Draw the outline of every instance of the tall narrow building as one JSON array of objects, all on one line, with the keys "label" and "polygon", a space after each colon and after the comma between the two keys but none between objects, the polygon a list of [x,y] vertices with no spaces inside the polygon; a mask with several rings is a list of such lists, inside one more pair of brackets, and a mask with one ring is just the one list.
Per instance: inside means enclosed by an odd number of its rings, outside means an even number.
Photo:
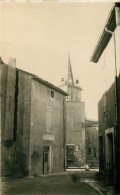
[{"label": "tall narrow building", "polygon": [[68,92],[69,95],[66,101],[66,162],[67,168],[72,167],[80,167],[86,163],[85,135],[85,103],[81,101],[81,92],[82,90],[80,86],[79,85],[79,81],[77,78],[75,82],[74,80],[73,73],[72,74],[72,69],[71,65],[70,56],[68,56],[68,73],[67,78],[65,81],[63,77],[61,80],[61,85],[60,87]]}]

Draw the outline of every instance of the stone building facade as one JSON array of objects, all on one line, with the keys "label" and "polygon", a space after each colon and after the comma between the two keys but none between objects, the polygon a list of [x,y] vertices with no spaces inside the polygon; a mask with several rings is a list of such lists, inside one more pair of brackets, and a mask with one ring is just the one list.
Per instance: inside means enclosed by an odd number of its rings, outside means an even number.
[{"label": "stone building facade", "polygon": [[[99,121],[99,148],[100,146],[99,153],[99,157],[100,165],[99,163],[100,172],[100,176],[105,179],[105,182],[109,185],[115,185],[116,176],[117,176],[115,171],[119,172],[118,168],[116,171],[116,163],[117,163],[118,159],[116,148],[120,147],[120,145],[118,142],[117,144],[117,139],[118,133],[117,135],[116,131],[119,131],[117,123],[117,118],[118,116],[118,120],[120,120],[120,109],[119,111],[119,115],[117,116],[117,112],[116,97],[115,93],[116,89],[116,85],[114,82],[113,84],[103,96],[98,105]],[[120,75],[118,78],[118,83],[117,88],[119,93],[118,94],[118,100],[120,104]]]},{"label": "stone building facade", "polygon": [[2,175],[37,175],[51,173],[60,172],[65,170],[65,147],[66,143],[65,136],[65,101],[67,93],[44,80],[34,75],[24,71],[15,68],[5,64],[0,60],[1,78],[1,119],[2,123],[1,138],[1,157]]},{"label": "stone building facade", "polygon": [[120,45],[120,4],[119,2],[115,2],[111,10],[106,23],[103,31],[96,46],[92,56],[91,59],[92,62],[97,63],[99,60],[102,54],[107,47],[112,37],[113,37],[114,45],[113,44],[114,50],[113,55],[114,61],[113,66],[115,69],[114,81],[112,85],[104,94],[98,105],[98,111],[99,115],[98,119],[99,125],[99,162],[100,178],[105,181],[108,185],[112,185],[119,192],[115,192],[119,194],[120,190],[120,135],[120,71],[119,73],[120,67],[120,60],[119,55],[120,49],[119,51]]},{"label": "stone building facade", "polygon": [[74,81],[71,64],[70,60],[70,56],[68,59],[68,74],[67,79],[62,78],[60,87],[65,90],[66,90],[69,95],[66,101],[66,164],[67,168],[72,167],[80,167],[85,164],[86,160],[85,138],[85,106],[84,102],[81,101],[81,92],[82,90],[80,86],[79,87],[79,82],[78,78],[74,83]]},{"label": "stone building facade", "polygon": [[90,168],[98,168],[99,166],[99,146],[98,131],[98,121],[97,121],[86,119],[85,128],[86,126],[86,161]]}]

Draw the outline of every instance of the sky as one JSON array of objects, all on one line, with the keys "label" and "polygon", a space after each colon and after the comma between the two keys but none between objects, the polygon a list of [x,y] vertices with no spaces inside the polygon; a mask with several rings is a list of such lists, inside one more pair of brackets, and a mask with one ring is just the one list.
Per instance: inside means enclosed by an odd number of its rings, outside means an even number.
[{"label": "sky", "polygon": [[[86,117],[90,119],[97,119],[98,117],[97,105],[103,94],[114,80],[114,69],[112,65],[113,61],[113,42],[112,38],[106,52],[104,52],[98,64],[90,63],[90,59],[108,17],[110,11],[113,5],[113,2],[84,2],[86,3],[78,2],[55,2],[34,2],[18,3],[12,2],[7,3],[3,2],[1,5],[1,53],[2,60],[7,64],[10,57],[16,58],[16,67],[39,76],[39,77],[48,81],[59,87],[61,78],[67,76],[68,58],[68,51],[70,56],[74,79],[78,78],[82,89],[82,101],[85,102]],[[106,65],[107,63],[111,66]]]}]

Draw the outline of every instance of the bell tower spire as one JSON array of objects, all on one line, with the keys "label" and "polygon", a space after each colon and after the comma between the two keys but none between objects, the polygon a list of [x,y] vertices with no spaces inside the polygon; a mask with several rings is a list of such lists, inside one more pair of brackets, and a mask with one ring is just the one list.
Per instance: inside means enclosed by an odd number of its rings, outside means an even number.
[{"label": "bell tower spire", "polygon": [[74,85],[74,80],[72,70],[70,58],[69,52],[68,54],[68,75],[67,80],[68,84],[72,85],[73,87]]}]

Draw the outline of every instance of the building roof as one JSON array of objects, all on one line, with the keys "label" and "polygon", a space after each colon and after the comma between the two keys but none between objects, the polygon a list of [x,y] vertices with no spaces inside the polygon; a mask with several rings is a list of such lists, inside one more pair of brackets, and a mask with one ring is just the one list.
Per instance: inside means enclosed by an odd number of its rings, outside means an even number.
[{"label": "building roof", "polygon": [[[107,46],[112,36],[112,34],[111,34],[107,32],[106,32],[104,27],[101,35],[95,48],[91,58],[90,61],[94,63],[97,63],[102,54],[104,50]],[[114,3],[114,4],[109,14],[107,21],[105,25],[105,27],[107,27],[108,30],[114,32],[116,28],[117,24],[116,26],[116,18],[115,11],[115,7],[120,7],[120,3]]]},{"label": "building roof", "polygon": [[96,120],[86,119],[85,122],[87,127],[96,126],[97,128],[98,124],[98,121]]},{"label": "building roof", "polygon": [[[32,78],[33,79],[39,82],[40,82],[50,88],[59,92],[60,93],[61,93],[66,96],[70,95],[69,94],[61,89],[55,86],[47,81],[42,79],[35,75],[26,71],[16,68],[16,70],[21,71],[25,73],[30,75]],[[1,56],[0,57],[0,64],[3,64],[9,66],[11,65],[7,64],[6,64],[3,62]],[[16,61],[14,57],[13,59]]]},{"label": "building roof", "polygon": [[68,96],[68,93],[57,87],[45,80],[44,80],[33,74],[22,70],[20,69],[16,69],[30,75],[31,77],[32,75],[32,79],[37,81],[43,84],[52,89],[57,91],[57,92],[61,93],[66,96]]}]

